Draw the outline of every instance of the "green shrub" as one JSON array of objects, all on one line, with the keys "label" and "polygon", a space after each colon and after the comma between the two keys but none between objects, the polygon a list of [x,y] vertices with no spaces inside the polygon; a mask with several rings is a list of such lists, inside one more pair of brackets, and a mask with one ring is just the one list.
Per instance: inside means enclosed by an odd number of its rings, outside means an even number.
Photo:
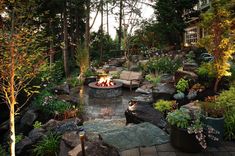
[{"label": "green shrub", "polygon": [[182,92],[182,93],[186,91],[186,89],[190,88],[189,87],[189,85],[188,80],[186,80],[182,78],[177,82],[176,86],[177,92]]},{"label": "green shrub", "polygon": [[0,156],[7,156],[7,153],[5,149],[0,145]]},{"label": "green shrub", "polygon": [[172,74],[174,73],[178,70],[181,65],[181,61],[178,59],[172,59],[171,57],[165,56],[164,57],[156,58],[151,59],[147,64],[147,70],[152,73],[165,73]]},{"label": "green shrub", "polygon": [[229,90],[225,91],[224,91],[220,94],[216,100],[216,103],[223,107],[224,107],[225,111],[225,137],[230,140],[235,139],[235,95],[235,87],[231,87]]},{"label": "green shrub", "polygon": [[60,138],[61,137],[55,134],[51,133],[45,137],[35,145],[35,149],[34,147],[33,152],[36,156],[56,156],[58,152],[59,148]]},{"label": "green shrub", "polygon": [[186,57],[186,62],[189,63],[194,63],[195,61],[194,62],[195,56],[194,51],[190,51],[185,55]]},{"label": "green shrub", "polygon": [[79,44],[78,45],[75,52],[75,58],[77,66],[79,66],[80,72],[80,73],[84,74],[84,72],[86,72],[88,70],[89,66],[89,53],[88,49],[83,45]]},{"label": "green shrub", "polygon": [[175,94],[174,95],[173,97],[175,98],[173,99],[180,100],[185,98],[185,94],[183,92],[179,92]]},{"label": "green shrub", "polygon": [[149,74],[145,76],[145,79],[150,82],[154,85],[156,86],[160,81],[161,80],[161,76],[156,76],[153,74]]},{"label": "green shrub", "polygon": [[21,134],[15,136],[15,141],[16,143],[20,142],[23,138],[24,136]]},{"label": "green shrub", "polygon": [[89,69],[87,69],[84,73],[84,75],[85,77],[96,76],[97,74],[91,70]]},{"label": "green shrub", "polygon": [[231,65],[230,68],[231,76],[228,78],[231,80],[235,80],[235,63],[231,62],[230,65]]},{"label": "green shrub", "polygon": [[56,61],[52,66],[51,74],[51,78],[52,82],[57,83],[61,81],[63,79],[64,75],[64,66],[62,61]]},{"label": "green shrub", "polygon": [[61,61],[56,61],[54,64],[53,62],[51,66],[47,63],[40,67],[40,72],[38,76],[42,81],[46,81],[48,82],[57,84],[58,83],[63,79],[64,75],[64,71],[63,62]]},{"label": "green shrub", "polygon": [[212,79],[216,77],[216,72],[212,62],[205,63],[205,62],[201,64],[197,71],[197,73],[199,77]]},{"label": "green shrub", "polygon": [[41,128],[42,127],[42,123],[38,121],[35,121],[35,123],[33,125],[34,128]]},{"label": "green shrub", "polygon": [[235,138],[235,110],[231,111],[230,113],[226,113],[225,116],[225,127],[224,125],[225,129],[225,138],[229,140],[234,140]]},{"label": "green shrub", "polygon": [[58,100],[54,98],[52,93],[46,90],[43,90],[35,99],[33,102],[33,106],[37,108],[43,112],[44,113],[50,115],[52,115],[56,113],[62,113],[70,109],[71,108],[71,104],[70,103],[59,100]]},{"label": "green shrub", "polygon": [[175,104],[175,101],[168,101],[164,100],[160,100],[158,101],[154,104],[154,108],[160,111],[161,112],[169,111],[172,110]]},{"label": "green shrub", "polygon": [[172,112],[168,113],[167,118],[167,122],[168,120],[169,124],[174,125],[180,128],[185,128],[189,127],[191,118],[189,112],[189,110],[184,108],[179,108],[181,109],[178,109]]},{"label": "green shrub", "polygon": [[75,76],[76,77],[73,77],[69,79],[68,80],[68,84],[73,87],[75,87],[82,84],[79,82],[82,80],[80,80]]}]

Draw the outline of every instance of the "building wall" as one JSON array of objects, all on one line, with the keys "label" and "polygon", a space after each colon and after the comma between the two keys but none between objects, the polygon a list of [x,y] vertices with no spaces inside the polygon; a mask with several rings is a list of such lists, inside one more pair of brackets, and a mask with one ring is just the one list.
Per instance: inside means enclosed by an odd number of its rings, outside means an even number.
[{"label": "building wall", "polygon": [[[198,40],[204,36],[204,31],[199,25],[200,20],[199,17],[192,17],[192,19],[188,21],[188,25],[190,25],[185,29],[184,38],[184,46],[192,46],[196,44]],[[212,0],[200,0],[198,4],[192,8],[195,11],[199,11],[201,13],[205,12],[210,6],[210,1]]]}]

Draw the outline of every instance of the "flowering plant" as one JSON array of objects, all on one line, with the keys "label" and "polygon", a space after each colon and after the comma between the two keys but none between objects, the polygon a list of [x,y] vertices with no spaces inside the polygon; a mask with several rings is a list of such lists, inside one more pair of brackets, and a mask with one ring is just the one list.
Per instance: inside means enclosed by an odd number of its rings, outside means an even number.
[{"label": "flowering plant", "polygon": [[175,125],[176,127],[186,129],[189,134],[194,134],[200,145],[203,149],[206,149],[207,148],[207,144],[206,139],[210,139],[216,141],[220,140],[215,136],[220,133],[212,127],[203,123],[201,120],[201,118],[202,114],[200,110],[196,110],[191,113],[191,112],[189,109],[181,107],[181,108],[168,113],[167,118],[166,118],[169,124],[170,122],[170,125]]},{"label": "flowering plant", "polygon": [[206,136],[210,139],[216,141],[220,140],[214,135],[221,133],[220,132],[216,130],[212,127],[204,124],[201,122],[201,113],[200,111],[196,111],[195,113],[194,111],[194,120],[192,122],[191,126],[188,127],[187,130],[189,134],[195,134],[196,139],[200,142],[199,143],[203,149],[207,149]]}]

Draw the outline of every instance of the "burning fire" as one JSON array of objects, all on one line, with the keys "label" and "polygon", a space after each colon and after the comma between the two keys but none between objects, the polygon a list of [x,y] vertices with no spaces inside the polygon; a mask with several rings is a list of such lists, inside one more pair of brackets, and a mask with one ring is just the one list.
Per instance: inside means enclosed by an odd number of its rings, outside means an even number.
[{"label": "burning fire", "polygon": [[101,76],[99,80],[96,84],[97,86],[102,87],[107,87],[115,85],[113,81],[112,81],[110,76],[106,75],[105,76]]}]

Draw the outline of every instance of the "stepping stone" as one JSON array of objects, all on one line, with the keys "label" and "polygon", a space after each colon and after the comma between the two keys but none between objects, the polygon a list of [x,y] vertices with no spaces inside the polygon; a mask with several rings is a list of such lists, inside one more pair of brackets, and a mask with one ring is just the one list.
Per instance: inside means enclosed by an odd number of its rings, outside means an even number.
[{"label": "stepping stone", "polygon": [[116,129],[124,127],[126,122],[125,118],[121,118],[123,119],[117,119],[101,120],[103,119],[97,120],[91,120],[83,123],[83,126],[81,126],[84,130],[86,132],[94,132],[99,133],[107,131]]},{"label": "stepping stone", "polygon": [[125,127],[120,128],[107,131],[103,132],[100,133],[100,137],[103,141],[105,143],[112,147],[115,147],[118,151],[122,151],[138,147],[148,147],[156,145],[163,144],[169,142],[169,138],[168,134],[156,126],[150,123],[146,122],[143,123],[135,125],[129,125]]},{"label": "stepping stone", "polygon": [[101,120],[91,120],[83,123],[83,124],[84,125],[79,127],[84,130],[88,139],[91,141],[94,141],[99,140],[99,135],[102,131],[103,132],[116,129],[125,127],[126,120],[124,119],[126,118],[121,118],[123,119],[117,119]]}]

